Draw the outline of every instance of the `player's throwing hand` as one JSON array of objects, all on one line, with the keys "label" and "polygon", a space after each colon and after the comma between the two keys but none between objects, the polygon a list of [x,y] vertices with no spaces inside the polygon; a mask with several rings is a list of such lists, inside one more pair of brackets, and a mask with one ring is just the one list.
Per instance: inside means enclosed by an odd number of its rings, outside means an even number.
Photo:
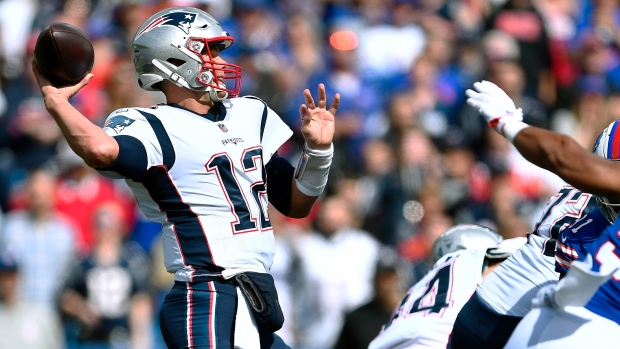
[{"label": "player's throwing hand", "polygon": [[330,149],[333,138],[334,132],[335,115],[340,102],[340,95],[336,93],[332,103],[328,110],[326,103],[327,98],[324,84],[319,84],[318,91],[319,92],[318,105],[315,105],[311,92],[307,89],[303,90],[306,103],[301,105],[300,110],[300,114],[302,122],[301,130],[304,138],[309,148],[319,150],[325,150]]},{"label": "player's throwing hand", "polygon": [[466,95],[468,96],[467,103],[476,109],[484,116],[490,127],[511,140],[518,131],[528,126],[522,122],[523,118],[523,114],[521,108],[517,109],[513,101],[503,90],[493,83],[488,81],[476,82],[473,86],[474,90],[470,89],[466,90]]},{"label": "player's throwing hand", "polygon": [[58,87],[53,86],[49,80],[43,76],[36,63],[33,58],[31,63],[33,72],[37,80],[39,86],[46,106],[49,110],[52,106],[52,104],[67,101],[73,96],[82,88],[87,85],[94,75],[91,73],[87,74],[81,81],[74,85],[57,88]]}]

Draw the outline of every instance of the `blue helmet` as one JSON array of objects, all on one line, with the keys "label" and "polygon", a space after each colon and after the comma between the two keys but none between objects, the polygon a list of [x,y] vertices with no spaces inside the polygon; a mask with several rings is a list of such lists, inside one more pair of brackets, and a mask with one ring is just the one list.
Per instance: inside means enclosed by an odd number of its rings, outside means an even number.
[{"label": "blue helmet", "polygon": [[[614,161],[620,161],[620,120],[615,120],[604,130],[599,135],[593,148],[593,153],[603,158]],[[620,204],[611,202],[608,198],[601,196],[597,196],[596,198],[598,206],[599,206],[603,214],[611,224],[615,221],[618,216],[618,210]]]}]

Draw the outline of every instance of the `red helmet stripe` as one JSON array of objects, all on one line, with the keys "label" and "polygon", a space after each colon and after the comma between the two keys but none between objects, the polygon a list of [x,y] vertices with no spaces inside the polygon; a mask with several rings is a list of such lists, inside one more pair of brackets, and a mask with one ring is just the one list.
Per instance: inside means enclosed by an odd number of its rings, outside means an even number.
[{"label": "red helmet stripe", "polygon": [[609,149],[608,153],[609,159],[620,159],[620,132],[618,132],[618,122],[615,122],[612,128],[610,139],[611,140],[610,145],[611,149]]},{"label": "red helmet stripe", "polygon": [[138,37],[144,33],[152,29],[162,23],[163,23],[163,21],[162,17],[159,17],[154,20],[142,30],[138,33],[136,37]]}]

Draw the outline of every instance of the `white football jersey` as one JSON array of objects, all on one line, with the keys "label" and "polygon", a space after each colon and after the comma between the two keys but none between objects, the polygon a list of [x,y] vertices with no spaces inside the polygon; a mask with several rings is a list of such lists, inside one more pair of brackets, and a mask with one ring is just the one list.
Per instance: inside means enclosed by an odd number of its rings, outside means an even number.
[{"label": "white football jersey", "polygon": [[456,318],[460,310],[469,299],[482,279],[483,266],[486,249],[479,250],[460,250],[446,255],[436,262],[428,273],[417,283],[411,287],[390,320],[383,328],[379,335],[369,344],[369,349],[434,348],[446,348]]},{"label": "white football jersey", "polygon": [[500,314],[523,317],[531,308],[531,301],[538,289],[559,279],[559,275],[555,270],[555,254],[556,240],[560,231],[596,207],[594,197],[590,194],[584,193],[570,186],[564,186],[558,193],[550,199],[533,232],[528,235],[528,241],[523,246],[489,274],[479,286],[476,291],[483,302]]},{"label": "white football jersey", "polygon": [[135,181],[126,177],[126,182],[133,191],[141,209],[150,220],[163,224],[162,238],[165,265],[178,281],[194,281],[193,277],[224,269],[246,269],[267,272],[271,266],[274,250],[274,239],[267,209],[268,204],[264,166],[281,145],[291,136],[292,132],[279,116],[256,98],[235,98],[224,101],[223,106],[203,116],[178,106],[160,105],[149,108],[120,109],[110,114],[104,126],[105,132],[112,137],[131,136],[143,144],[147,154],[146,175]]}]

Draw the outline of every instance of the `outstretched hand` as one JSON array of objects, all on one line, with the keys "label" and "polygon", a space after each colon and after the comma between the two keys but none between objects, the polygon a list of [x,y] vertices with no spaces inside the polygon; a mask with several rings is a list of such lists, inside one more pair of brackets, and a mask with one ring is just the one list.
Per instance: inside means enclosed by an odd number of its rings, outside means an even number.
[{"label": "outstretched hand", "polygon": [[467,100],[468,104],[478,110],[480,114],[484,116],[490,127],[501,133],[502,133],[501,127],[507,122],[514,121],[523,121],[523,114],[521,108],[517,109],[511,98],[499,87],[490,81],[475,82],[472,89],[466,90]]},{"label": "outstretched hand", "polygon": [[81,81],[74,85],[61,87],[54,87],[49,80],[43,76],[34,59],[31,62],[33,72],[41,91],[45,104],[48,109],[52,108],[56,103],[68,101],[73,96],[82,88],[87,85],[94,75],[91,73],[87,74]]},{"label": "outstretched hand", "polygon": [[327,98],[324,84],[319,84],[318,89],[319,94],[318,99],[318,104],[315,105],[311,92],[307,89],[304,90],[305,104],[300,105],[300,114],[302,122],[301,130],[304,138],[309,148],[320,150],[326,150],[330,148],[333,138],[335,127],[335,117],[340,101],[340,95],[336,92],[331,106],[327,110],[326,100]]}]

